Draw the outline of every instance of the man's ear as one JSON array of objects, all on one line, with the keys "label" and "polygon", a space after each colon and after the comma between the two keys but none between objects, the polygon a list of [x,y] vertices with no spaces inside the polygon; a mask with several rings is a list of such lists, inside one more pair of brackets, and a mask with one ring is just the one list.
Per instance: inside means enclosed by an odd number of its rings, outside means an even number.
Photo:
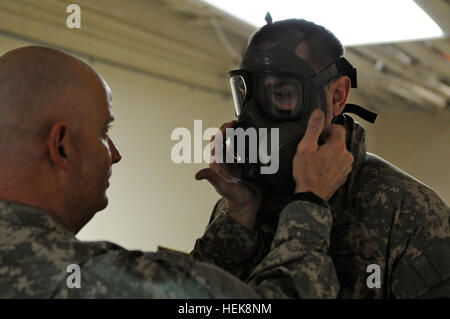
[{"label": "man's ear", "polygon": [[50,158],[53,164],[63,169],[67,169],[69,164],[67,156],[68,141],[67,132],[67,124],[59,122],[53,125],[51,129],[48,144]]},{"label": "man's ear", "polygon": [[330,89],[333,116],[338,116],[343,110],[347,101],[350,92],[351,86],[351,82],[348,76],[341,76],[332,82]]}]

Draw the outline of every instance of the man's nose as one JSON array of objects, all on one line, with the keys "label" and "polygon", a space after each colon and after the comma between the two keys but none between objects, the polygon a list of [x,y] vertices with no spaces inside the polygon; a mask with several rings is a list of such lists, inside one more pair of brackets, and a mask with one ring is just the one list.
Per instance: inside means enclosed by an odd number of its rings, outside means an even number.
[{"label": "man's nose", "polygon": [[119,162],[122,158],[122,157],[119,150],[117,148],[114,143],[111,139],[109,139],[109,143],[112,157],[112,163],[115,164]]}]

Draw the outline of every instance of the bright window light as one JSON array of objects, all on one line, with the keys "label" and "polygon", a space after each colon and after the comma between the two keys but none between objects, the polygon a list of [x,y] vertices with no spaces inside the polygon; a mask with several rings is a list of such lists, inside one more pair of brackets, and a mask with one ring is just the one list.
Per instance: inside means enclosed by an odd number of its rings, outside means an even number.
[{"label": "bright window light", "polygon": [[202,0],[256,27],[264,25],[266,12],[269,11],[274,21],[292,18],[302,18],[324,26],[331,31],[347,46],[373,43],[383,43],[435,38],[442,37],[444,34],[437,24],[412,0],[286,0]]}]

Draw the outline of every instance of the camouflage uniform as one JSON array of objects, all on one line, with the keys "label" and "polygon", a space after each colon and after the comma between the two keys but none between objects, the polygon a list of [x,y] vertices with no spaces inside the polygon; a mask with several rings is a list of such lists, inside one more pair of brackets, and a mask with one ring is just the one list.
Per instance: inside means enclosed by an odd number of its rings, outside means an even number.
[{"label": "camouflage uniform", "polygon": [[[326,254],[333,259],[334,269],[330,268],[329,277],[333,277],[336,272],[340,286],[338,298],[389,298],[450,297],[450,233],[449,229],[450,215],[449,207],[429,188],[376,155],[365,152],[365,130],[350,117],[346,116],[347,140],[347,147],[354,157],[353,169],[344,185],[337,191],[329,202],[333,218],[331,241]],[[244,279],[267,253],[274,234],[277,215],[281,206],[273,199],[263,203],[256,229],[251,232],[242,227],[234,226],[212,218],[204,235],[198,239],[192,254],[196,259],[213,263]],[[381,287],[369,289],[366,281],[373,271],[367,273],[367,267],[372,264],[380,265],[381,273]],[[212,217],[226,210],[225,202],[222,198],[215,206]],[[315,271],[310,264],[310,269],[304,271],[314,276]],[[308,245],[315,239],[305,238]]]},{"label": "camouflage uniform", "polygon": [[[336,297],[338,285],[331,259],[325,254],[329,241],[332,219],[329,207],[302,201],[294,201],[281,212],[278,230],[274,236],[271,251],[252,272],[245,283],[221,269],[209,264],[195,261],[188,255],[163,249],[154,252],[129,251],[117,245],[107,242],[85,242],[77,240],[60,222],[49,214],[39,209],[21,204],[0,200],[0,298],[230,298],[238,298],[329,297]],[[72,264],[80,265],[81,288],[68,288],[67,283],[75,273],[67,273],[67,267]],[[229,217],[220,213],[216,220],[223,223],[230,222]],[[310,214],[299,214],[305,210]]]}]

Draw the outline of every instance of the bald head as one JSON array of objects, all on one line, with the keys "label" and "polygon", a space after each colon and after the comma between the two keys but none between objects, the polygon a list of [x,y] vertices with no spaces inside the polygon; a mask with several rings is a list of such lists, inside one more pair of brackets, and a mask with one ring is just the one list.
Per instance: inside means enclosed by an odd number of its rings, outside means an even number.
[{"label": "bald head", "polygon": [[47,130],[55,120],[76,121],[85,110],[81,109],[86,103],[85,87],[90,86],[103,86],[99,77],[87,64],[62,52],[50,48],[35,46],[30,46],[11,51],[0,57],[0,148],[16,146],[44,136]]},{"label": "bald head", "polygon": [[108,127],[113,118],[110,90],[101,77],[86,64],[78,59],[59,51],[44,47],[32,46],[14,50],[0,57],[0,198],[39,207],[60,219],[68,229],[75,233],[89,221],[95,213],[106,207],[108,201],[106,194],[113,164],[121,160],[121,156],[108,134]]}]

